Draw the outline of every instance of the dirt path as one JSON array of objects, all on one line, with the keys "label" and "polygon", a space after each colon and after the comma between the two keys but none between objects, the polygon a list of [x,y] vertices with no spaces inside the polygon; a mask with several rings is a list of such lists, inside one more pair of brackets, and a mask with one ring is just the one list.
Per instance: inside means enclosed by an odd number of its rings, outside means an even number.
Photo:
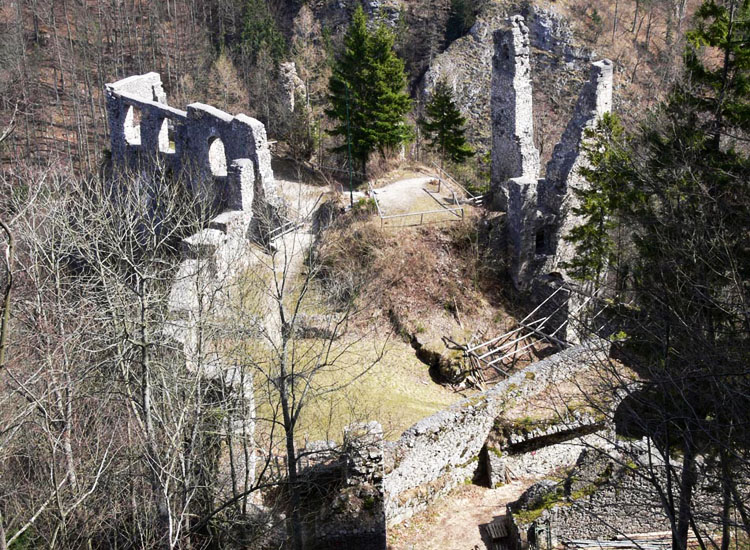
[{"label": "dirt path", "polygon": [[422,177],[402,180],[393,183],[381,188],[375,189],[375,192],[382,210],[387,214],[406,212],[412,210],[415,203],[424,203],[430,205],[431,210],[439,207],[422,189],[428,186],[432,190],[437,188],[433,185],[429,185],[433,178],[429,177]]},{"label": "dirt path", "polygon": [[453,492],[427,509],[389,530],[388,535],[388,550],[483,550],[489,547],[489,541],[482,526],[505,514],[507,503],[516,500],[530,483],[517,481],[495,489],[489,489],[473,485],[467,485],[456,488]]}]

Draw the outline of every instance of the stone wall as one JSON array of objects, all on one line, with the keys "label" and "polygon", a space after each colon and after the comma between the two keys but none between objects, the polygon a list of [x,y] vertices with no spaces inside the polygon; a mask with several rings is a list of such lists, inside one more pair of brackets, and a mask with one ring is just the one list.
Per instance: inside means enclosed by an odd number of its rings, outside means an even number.
[{"label": "stone wall", "polygon": [[395,524],[410,516],[466,480],[474,477],[479,465],[479,456],[502,404],[508,401],[528,397],[555,383],[569,378],[576,372],[605,356],[609,348],[605,342],[597,341],[570,348],[529,366],[486,391],[466,399],[436,414],[421,420],[406,431],[396,443],[387,449],[385,486],[386,502],[386,516],[389,524]]},{"label": "stone wall", "polygon": [[[323,452],[315,452],[319,459],[328,456],[338,457],[330,464],[319,464],[303,470],[301,474],[306,483],[311,483],[317,488],[310,491],[312,499],[303,503],[303,510],[309,512],[306,531],[307,547],[317,550],[360,548],[364,550],[386,550],[386,532],[383,487],[383,428],[376,422],[348,426],[344,431],[344,444],[339,448],[332,442],[322,442]],[[314,477],[315,469],[327,470],[327,480]],[[309,445],[302,454],[311,450]],[[316,495],[322,493],[322,497]]]},{"label": "stone wall", "polygon": [[[590,446],[583,452],[563,483],[545,480],[528,489],[518,501],[508,506],[511,523],[510,547],[516,550],[528,547],[528,536],[533,523],[549,523],[553,545],[571,539],[611,539],[617,536],[669,531],[670,523],[663,509],[661,498],[652,481],[654,475],[663,488],[666,484],[660,467],[650,469],[649,463],[659,464],[663,462],[657,454],[648,455],[648,447],[637,441],[628,449],[617,448],[609,442],[614,440],[609,436]],[[694,502],[702,502],[701,511],[708,517],[718,512],[717,502],[712,502],[711,483],[703,478],[694,495]],[[672,465],[679,471],[681,465],[675,460]]]},{"label": "stone wall", "polygon": [[[432,92],[435,84],[441,78],[447,81],[462,112],[467,119],[467,137],[481,157],[492,148],[492,117],[491,112],[492,74],[486,69],[491,65],[494,53],[494,33],[507,24],[509,4],[502,2],[487,2],[483,7],[469,33],[453,42],[448,48],[433,59],[420,84],[424,105]],[[541,54],[531,57],[532,79],[537,100],[548,94],[555,96],[555,102],[543,113],[545,134],[538,133],[536,145],[551,152],[554,146],[553,137],[562,133],[574,105],[576,92],[571,92],[585,76],[592,54],[575,41],[569,23],[556,12],[554,5],[546,9],[527,2],[521,9],[527,27],[531,50]]]},{"label": "stone wall", "polygon": [[530,178],[535,181],[539,173],[539,153],[534,144],[532,94],[529,31],[520,15],[509,18],[509,29],[494,32],[494,55],[492,61],[491,103],[492,143],[492,193],[495,208],[505,210],[507,205],[507,192],[506,182],[511,178]]},{"label": "stone wall", "polygon": [[537,478],[549,475],[561,468],[572,466],[585,448],[597,442],[600,437],[599,432],[606,429],[605,423],[588,415],[533,430],[529,433],[511,434],[508,440],[499,446],[493,437],[487,444],[485,465],[487,481],[491,487],[508,482],[514,479]]},{"label": "stone wall", "polygon": [[634,468],[618,464],[592,449],[583,455],[576,468],[576,479],[571,478],[567,489],[571,497],[570,505],[559,505],[550,509],[549,518],[554,538],[558,540],[605,538],[623,534],[654,532],[670,530],[670,525],[654,487],[645,477]]},{"label": "stone wall", "polygon": [[232,437],[228,450],[232,472],[222,468],[218,482],[238,493],[246,491],[255,480],[256,459],[254,442],[255,406],[252,377],[210,349],[212,343],[201,329],[205,323],[205,297],[210,295],[215,306],[228,297],[231,279],[249,262],[247,231],[254,219],[282,206],[278,200],[264,125],[242,114],[234,116],[207,105],[196,103],[189,105],[185,111],[168,106],[159,73],[152,72],[126,78],[106,86],[107,107],[111,150],[111,176],[115,183],[124,180],[129,186],[150,177],[156,182],[169,178],[181,179],[186,193],[192,193],[208,221],[206,228],[182,241],[182,261],[177,270],[168,301],[169,317],[161,328],[162,337],[174,343],[174,348],[179,349],[187,369],[204,377],[223,389],[235,403],[223,424],[217,427],[217,438]]},{"label": "stone wall", "polygon": [[589,185],[580,172],[581,167],[586,165],[587,160],[581,150],[586,137],[587,130],[592,129],[603,114],[610,112],[612,103],[613,65],[611,61],[605,59],[592,64],[589,79],[581,91],[573,117],[569,123],[547,166],[546,178],[540,184],[538,192],[538,206],[541,213],[541,218],[546,220],[546,227],[541,228],[545,234],[546,248],[544,252],[547,257],[543,268],[544,272],[556,271],[565,274],[564,262],[571,260],[575,254],[575,246],[563,238],[582,221],[571,211],[580,203],[575,192]]},{"label": "stone wall", "polygon": [[569,467],[575,464],[582,452],[599,441],[601,437],[598,433],[592,433],[581,436],[574,435],[571,439],[558,443],[546,445],[532,451],[515,454],[497,454],[488,448],[487,475],[490,486],[495,486],[516,479],[538,478],[548,476],[562,468]]},{"label": "stone wall", "polygon": [[578,203],[574,191],[587,185],[579,171],[586,161],[581,149],[586,133],[603,114],[611,110],[613,65],[606,59],[592,64],[588,81],[580,92],[574,112],[546,168],[546,178],[540,179],[539,154],[533,143],[532,77],[528,30],[521,15],[508,18],[506,28],[494,33],[494,49],[491,92],[492,146],[492,207],[507,211],[509,252],[511,277],[517,290],[526,290],[537,276],[555,272],[565,276],[564,263],[572,258],[575,250],[564,238],[581,221],[571,212]]},{"label": "stone wall", "polygon": [[110,135],[113,175],[117,177],[131,173],[148,174],[161,171],[183,179],[186,185],[205,206],[205,210],[211,214],[217,214],[227,210],[240,210],[257,214],[266,213],[270,204],[277,209],[281,206],[276,190],[265,129],[262,123],[243,114],[234,116],[208,105],[197,103],[190,104],[185,111],[171,107],[167,103],[159,73],[136,75],[106,85],[107,109]]}]

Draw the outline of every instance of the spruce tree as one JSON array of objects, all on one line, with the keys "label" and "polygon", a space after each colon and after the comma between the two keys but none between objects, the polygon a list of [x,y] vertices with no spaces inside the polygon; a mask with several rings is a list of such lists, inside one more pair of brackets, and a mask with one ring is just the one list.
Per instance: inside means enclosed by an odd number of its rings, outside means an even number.
[{"label": "spruce tree", "polygon": [[256,62],[259,52],[266,47],[274,63],[278,64],[287,53],[287,45],[285,37],[280,31],[270,10],[266,0],[246,0],[244,8],[242,35],[241,34],[243,48],[252,63]]},{"label": "spruce tree", "polygon": [[351,142],[351,153],[364,173],[369,156],[376,150],[384,154],[411,138],[411,132],[404,118],[412,103],[405,91],[406,81],[403,62],[397,57],[393,49],[393,35],[383,24],[373,32],[368,30],[365,15],[358,5],[344,39],[344,48],[335,63],[329,83],[329,96],[330,108],[326,110],[327,115],[336,120],[337,124],[330,134],[343,137],[343,143],[332,150],[339,152],[348,152],[347,137]]},{"label": "spruce tree", "polygon": [[[648,436],[664,456],[680,454],[680,467],[671,480],[674,486],[651,480],[664,495],[665,514],[672,519],[673,550],[687,550],[689,534],[701,516],[693,496],[702,474],[716,480],[722,550],[728,550],[731,538],[731,511],[738,510],[746,533],[750,534],[750,510],[747,506],[745,473],[750,465],[750,397],[750,317],[747,306],[750,299],[750,154],[747,146],[750,129],[750,0],[705,1],[696,13],[696,28],[689,32],[685,76],[648,120],[628,136],[622,137],[611,119],[602,122],[599,137],[586,148],[591,168],[583,171],[593,188],[580,192],[581,205],[574,211],[584,222],[568,236],[576,243],[578,255],[572,266],[582,278],[594,278],[617,253],[629,267],[627,277],[620,277],[614,294],[633,304],[611,309],[614,322],[626,330],[617,355],[640,375],[639,390],[630,394],[624,408],[634,437]],[[627,229],[622,243],[611,231],[620,226]]]},{"label": "spruce tree", "polygon": [[444,79],[440,79],[436,84],[431,98],[425,108],[426,113],[429,118],[420,120],[420,126],[429,142],[430,148],[439,152],[441,159],[441,168],[446,158],[455,163],[461,163],[474,155],[474,151],[466,142],[464,125],[467,120],[461,114],[455,102],[450,88]]}]

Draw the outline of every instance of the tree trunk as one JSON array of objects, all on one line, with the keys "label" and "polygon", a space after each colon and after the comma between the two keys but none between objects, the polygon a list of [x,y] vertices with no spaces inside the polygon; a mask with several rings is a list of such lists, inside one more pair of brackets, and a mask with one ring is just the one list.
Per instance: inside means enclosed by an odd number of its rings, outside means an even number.
[{"label": "tree trunk", "polygon": [[694,488],[697,482],[696,453],[693,442],[689,440],[691,434],[686,434],[683,462],[683,468],[680,483],[680,487],[677,529],[673,534],[672,547],[673,550],[687,550],[687,543],[690,526],[692,511],[691,507]]},{"label": "tree trunk", "polygon": [[[731,539],[731,509],[732,497],[731,460],[730,455],[731,449],[724,447],[720,453],[721,480],[722,492],[722,510],[721,515],[722,535],[721,550],[729,550]],[[727,441],[727,445],[731,440],[731,426],[729,432],[730,436]]]},{"label": "tree trunk", "polygon": [[3,292],[2,317],[0,320],[0,371],[5,365],[5,358],[7,346],[8,336],[10,329],[10,316],[11,294],[13,283],[13,276],[12,267],[14,248],[14,242],[13,235],[8,225],[0,219],[0,226],[6,234],[7,242],[5,253],[5,260],[6,282]]},{"label": "tree trunk", "polygon": [[615,0],[615,4],[613,21],[612,42],[614,43],[617,28],[618,20],[619,0]]},{"label": "tree trunk", "polygon": [[0,512],[0,550],[7,550],[6,539],[6,538],[3,519],[2,512]]},{"label": "tree trunk", "polygon": [[[291,521],[290,526],[293,550],[303,550],[302,530],[300,488],[298,483],[296,450],[294,441],[295,429],[295,424],[290,407],[288,391],[288,376],[285,364],[285,351],[282,351],[282,356],[279,387],[284,423],[286,450],[288,483],[291,500]],[[286,330],[282,327],[282,333]],[[282,338],[288,337],[282,334]]]},{"label": "tree trunk", "polygon": [[163,489],[159,474],[159,464],[157,458],[156,438],[152,410],[152,395],[149,346],[150,340],[148,312],[150,306],[147,295],[148,286],[143,277],[139,276],[138,292],[140,301],[139,322],[140,352],[141,373],[142,411],[146,434],[148,463],[150,469],[151,485],[157,514],[156,521],[159,537],[164,539],[164,548],[170,548],[170,525],[168,497],[163,493]]}]

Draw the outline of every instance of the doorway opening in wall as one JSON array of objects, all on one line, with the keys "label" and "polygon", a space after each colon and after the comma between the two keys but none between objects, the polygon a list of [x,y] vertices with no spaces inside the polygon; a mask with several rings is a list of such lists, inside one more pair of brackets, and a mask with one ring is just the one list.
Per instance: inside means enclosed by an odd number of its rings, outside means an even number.
[{"label": "doorway opening in wall", "polygon": [[134,106],[128,106],[124,124],[124,132],[126,141],[131,145],[141,145],[141,133],[140,129],[141,119],[141,112],[139,108]]},{"label": "doorway opening in wall", "polygon": [[544,254],[546,251],[546,244],[547,240],[544,229],[541,229],[536,232],[535,245],[535,250],[536,254]]},{"label": "doorway opening in wall", "polygon": [[170,154],[175,153],[175,145],[174,124],[170,119],[166,118],[162,121],[158,137],[159,149],[160,152]]},{"label": "doorway opening in wall", "polygon": [[214,176],[223,177],[227,175],[227,163],[224,145],[221,139],[217,137],[212,137],[209,141],[209,145],[208,156],[211,172]]}]

